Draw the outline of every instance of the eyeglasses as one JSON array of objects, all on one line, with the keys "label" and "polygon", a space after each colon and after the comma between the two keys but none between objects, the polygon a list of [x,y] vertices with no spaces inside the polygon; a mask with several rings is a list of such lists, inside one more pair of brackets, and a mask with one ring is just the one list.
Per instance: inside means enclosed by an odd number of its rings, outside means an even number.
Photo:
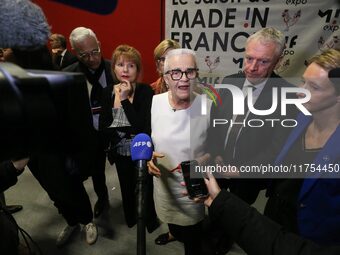
[{"label": "eyeglasses", "polygon": [[79,53],[79,57],[84,60],[86,60],[90,59],[91,56],[94,57],[100,56],[99,55],[101,52],[99,48],[97,49],[95,49],[89,52]]},{"label": "eyeglasses", "polygon": [[170,74],[172,80],[176,81],[181,79],[184,73],[188,79],[195,79],[198,75],[198,70],[200,69],[194,68],[189,68],[185,71],[183,71],[179,69],[170,70],[164,73],[166,74]]}]

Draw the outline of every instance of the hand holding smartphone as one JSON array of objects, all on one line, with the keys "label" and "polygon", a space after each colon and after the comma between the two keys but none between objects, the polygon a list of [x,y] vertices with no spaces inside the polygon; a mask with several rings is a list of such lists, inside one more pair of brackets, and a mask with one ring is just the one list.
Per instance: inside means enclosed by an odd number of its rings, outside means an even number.
[{"label": "hand holding smartphone", "polygon": [[186,187],[188,192],[189,198],[193,199],[196,198],[202,198],[207,196],[208,192],[207,188],[205,184],[203,175],[199,178],[191,178],[190,175],[190,169],[194,170],[198,163],[196,160],[188,160],[190,161],[185,161],[181,162],[181,167],[185,183],[186,183]]}]

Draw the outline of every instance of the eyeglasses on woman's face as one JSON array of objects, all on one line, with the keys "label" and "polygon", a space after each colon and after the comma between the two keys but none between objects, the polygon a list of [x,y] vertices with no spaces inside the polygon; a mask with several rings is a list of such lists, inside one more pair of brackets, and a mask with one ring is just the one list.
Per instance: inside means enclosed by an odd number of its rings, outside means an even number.
[{"label": "eyeglasses on woman's face", "polygon": [[194,68],[189,68],[185,71],[183,71],[179,69],[168,70],[165,74],[170,74],[172,80],[176,81],[181,79],[183,76],[184,73],[188,79],[195,79],[198,75],[198,70],[200,69]]}]

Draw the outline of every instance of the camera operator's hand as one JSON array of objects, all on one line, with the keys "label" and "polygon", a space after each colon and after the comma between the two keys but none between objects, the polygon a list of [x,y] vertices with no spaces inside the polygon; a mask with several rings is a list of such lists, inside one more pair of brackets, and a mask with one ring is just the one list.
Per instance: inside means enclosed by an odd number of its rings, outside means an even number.
[{"label": "camera operator's hand", "polygon": [[29,158],[24,158],[22,159],[13,161],[12,159],[12,162],[13,166],[17,169],[17,173],[21,173],[24,169],[28,163],[29,162]]},{"label": "camera operator's hand", "polygon": [[207,198],[204,202],[206,206],[210,207],[211,204],[216,197],[220,192],[221,190],[215,178],[211,173],[207,173],[208,177],[209,178],[204,178],[205,183],[208,189],[209,196]]}]

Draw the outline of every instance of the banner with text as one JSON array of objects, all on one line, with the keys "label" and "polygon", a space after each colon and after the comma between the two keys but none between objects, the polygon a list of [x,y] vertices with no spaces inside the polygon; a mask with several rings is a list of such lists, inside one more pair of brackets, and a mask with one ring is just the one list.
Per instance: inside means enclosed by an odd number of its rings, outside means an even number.
[{"label": "banner with text", "polygon": [[226,76],[241,71],[243,66],[243,58],[245,42],[249,35],[264,27],[274,27],[282,31],[286,37],[286,48],[284,52],[284,57],[276,69],[276,73],[284,77],[300,77],[305,69],[305,61],[314,55],[328,48],[340,48],[340,31],[339,26],[340,0],[332,0],[323,1],[315,0],[166,0],[165,37],[179,41],[182,47],[196,50],[198,58],[201,82],[217,84]]}]

